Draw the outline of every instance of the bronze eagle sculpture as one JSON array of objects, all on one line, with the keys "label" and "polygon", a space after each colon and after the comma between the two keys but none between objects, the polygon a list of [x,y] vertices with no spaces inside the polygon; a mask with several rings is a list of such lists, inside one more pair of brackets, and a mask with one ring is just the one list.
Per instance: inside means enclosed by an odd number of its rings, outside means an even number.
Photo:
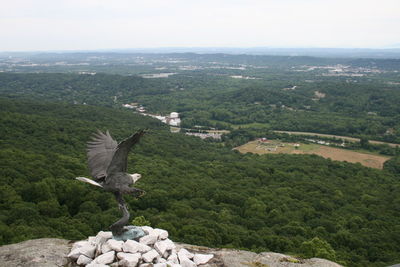
[{"label": "bronze eagle sculpture", "polygon": [[127,138],[118,144],[111,136],[108,130],[105,133],[98,131],[87,144],[87,148],[88,166],[93,179],[89,179],[84,177],[77,177],[78,180],[97,186],[101,187],[106,191],[114,194],[119,204],[119,208],[122,210],[123,216],[122,218],[110,226],[110,228],[114,236],[120,235],[127,230],[123,227],[129,222],[130,215],[127,206],[123,198],[123,194],[129,194],[135,197],[139,197],[146,193],[142,190],[131,186],[142,177],[140,174],[127,174],[127,162],[128,154],[131,149],[139,140],[145,132],[141,130]]}]

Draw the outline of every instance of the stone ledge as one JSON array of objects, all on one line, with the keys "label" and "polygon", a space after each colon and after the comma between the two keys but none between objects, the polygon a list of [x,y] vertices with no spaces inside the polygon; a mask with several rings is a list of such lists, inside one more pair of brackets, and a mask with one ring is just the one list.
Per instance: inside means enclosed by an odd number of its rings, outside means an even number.
[{"label": "stone ledge", "polygon": [[[67,255],[71,250],[73,242],[67,240],[50,238],[38,239],[25,241],[20,243],[2,246],[0,248],[0,266],[7,266],[12,267],[16,266],[23,267],[69,267],[74,265],[68,264]],[[214,257],[205,265],[200,265],[204,267],[254,267],[258,266],[279,267],[342,267],[338,264],[327,260],[315,258],[302,260],[299,262],[290,262],[291,256],[277,253],[265,252],[258,254],[251,252],[242,250],[211,248],[180,243],[176,243],[177,250],[184,248],[191,252],[209,254],[214,254]]]}]

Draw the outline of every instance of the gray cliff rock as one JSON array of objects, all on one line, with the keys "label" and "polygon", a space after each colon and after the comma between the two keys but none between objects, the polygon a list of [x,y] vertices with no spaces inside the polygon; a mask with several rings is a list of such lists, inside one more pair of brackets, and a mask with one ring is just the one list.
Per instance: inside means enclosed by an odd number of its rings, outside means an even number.
[{"label": "gray cliff rock", "polygon": [[[314,258],[312,259],[301,260],[282,254],[267,252],[257,254],[252,252],[229,249],[214,249],[205,247],[176,243],[177,249],[184,248],[193,253],[206,254],[214,254],[214,257],[206,264],[200,266],[205,267],[297,267],[341,267],[341,265],[335,263],[327,260]],[[72,266],[65,257],[70,253],[73,243],[67,240],[48,238],[42,239],[30,240],[15,244],[7,245],[0,247],[0,266],[37,267],[63,267]]]},{"label": "gray cliff rock", "polygon": [[43,239],[38,239],[25,241],[20,243],[2,246],[0,248],[0,266],[37,267],[53,267],[64,266],[68,264],[66,256],[70,251],[73,243],[67,240],[51,238],[45,238]]},{"label": "gray cliff rock", "polygon": [[180,248],[184,248],[192,252],[206,254],[213,254],[214,256],[208,263],[201,266],[208,267],[342,267],[341,265],[324,259],[315,258],[307,259],[298,259],[287,255],[270,252],[256,253],[247,251],[230,249],[215,249],[206,247],[175,243],[178,251]]}]

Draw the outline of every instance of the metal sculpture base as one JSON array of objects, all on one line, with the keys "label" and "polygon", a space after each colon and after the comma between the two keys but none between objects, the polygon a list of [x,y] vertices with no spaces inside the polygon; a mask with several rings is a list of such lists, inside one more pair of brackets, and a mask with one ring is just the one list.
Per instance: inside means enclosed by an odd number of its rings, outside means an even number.
[{"label": "metal sculpture base", "polygon": [[131,225],[127,226],[124,226],[124,231],[123,233],[119,235],[114,235],[113,233],[113,239],[117,240],[118,241],[122,241],[133,240],[138,241],[139,239],[140,238],[146,235],[146,233],[141,229],[143,228],[136,226]]}]

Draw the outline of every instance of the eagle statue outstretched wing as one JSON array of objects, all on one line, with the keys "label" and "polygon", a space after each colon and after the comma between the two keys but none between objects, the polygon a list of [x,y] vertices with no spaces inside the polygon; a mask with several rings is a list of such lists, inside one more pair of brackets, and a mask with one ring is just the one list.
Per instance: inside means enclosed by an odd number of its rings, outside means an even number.
[{"label": "eagle statue outstretched wing", "polygon": [[87,149],[88,165],[92,176],[95,180],[99,180],[107,176],[107,169],[110,164],[117,149],[117,143],[110,135],[108,129],[105,134],[98,130],[99,131],[93,135],[92,141],[87,142]]},{"label": "eagle statue outstretched wing", "polygon": [[135,144],[139,142],[139,140],[144,133],[144,131],[139,131],[128,138],[124,140],[120,143],[118,145],[114,151],[112,158],[109,164],[106,172],[109,174],[120,172],[126,172],[127,170],[127,162],[128,154],[130,150]]}]

